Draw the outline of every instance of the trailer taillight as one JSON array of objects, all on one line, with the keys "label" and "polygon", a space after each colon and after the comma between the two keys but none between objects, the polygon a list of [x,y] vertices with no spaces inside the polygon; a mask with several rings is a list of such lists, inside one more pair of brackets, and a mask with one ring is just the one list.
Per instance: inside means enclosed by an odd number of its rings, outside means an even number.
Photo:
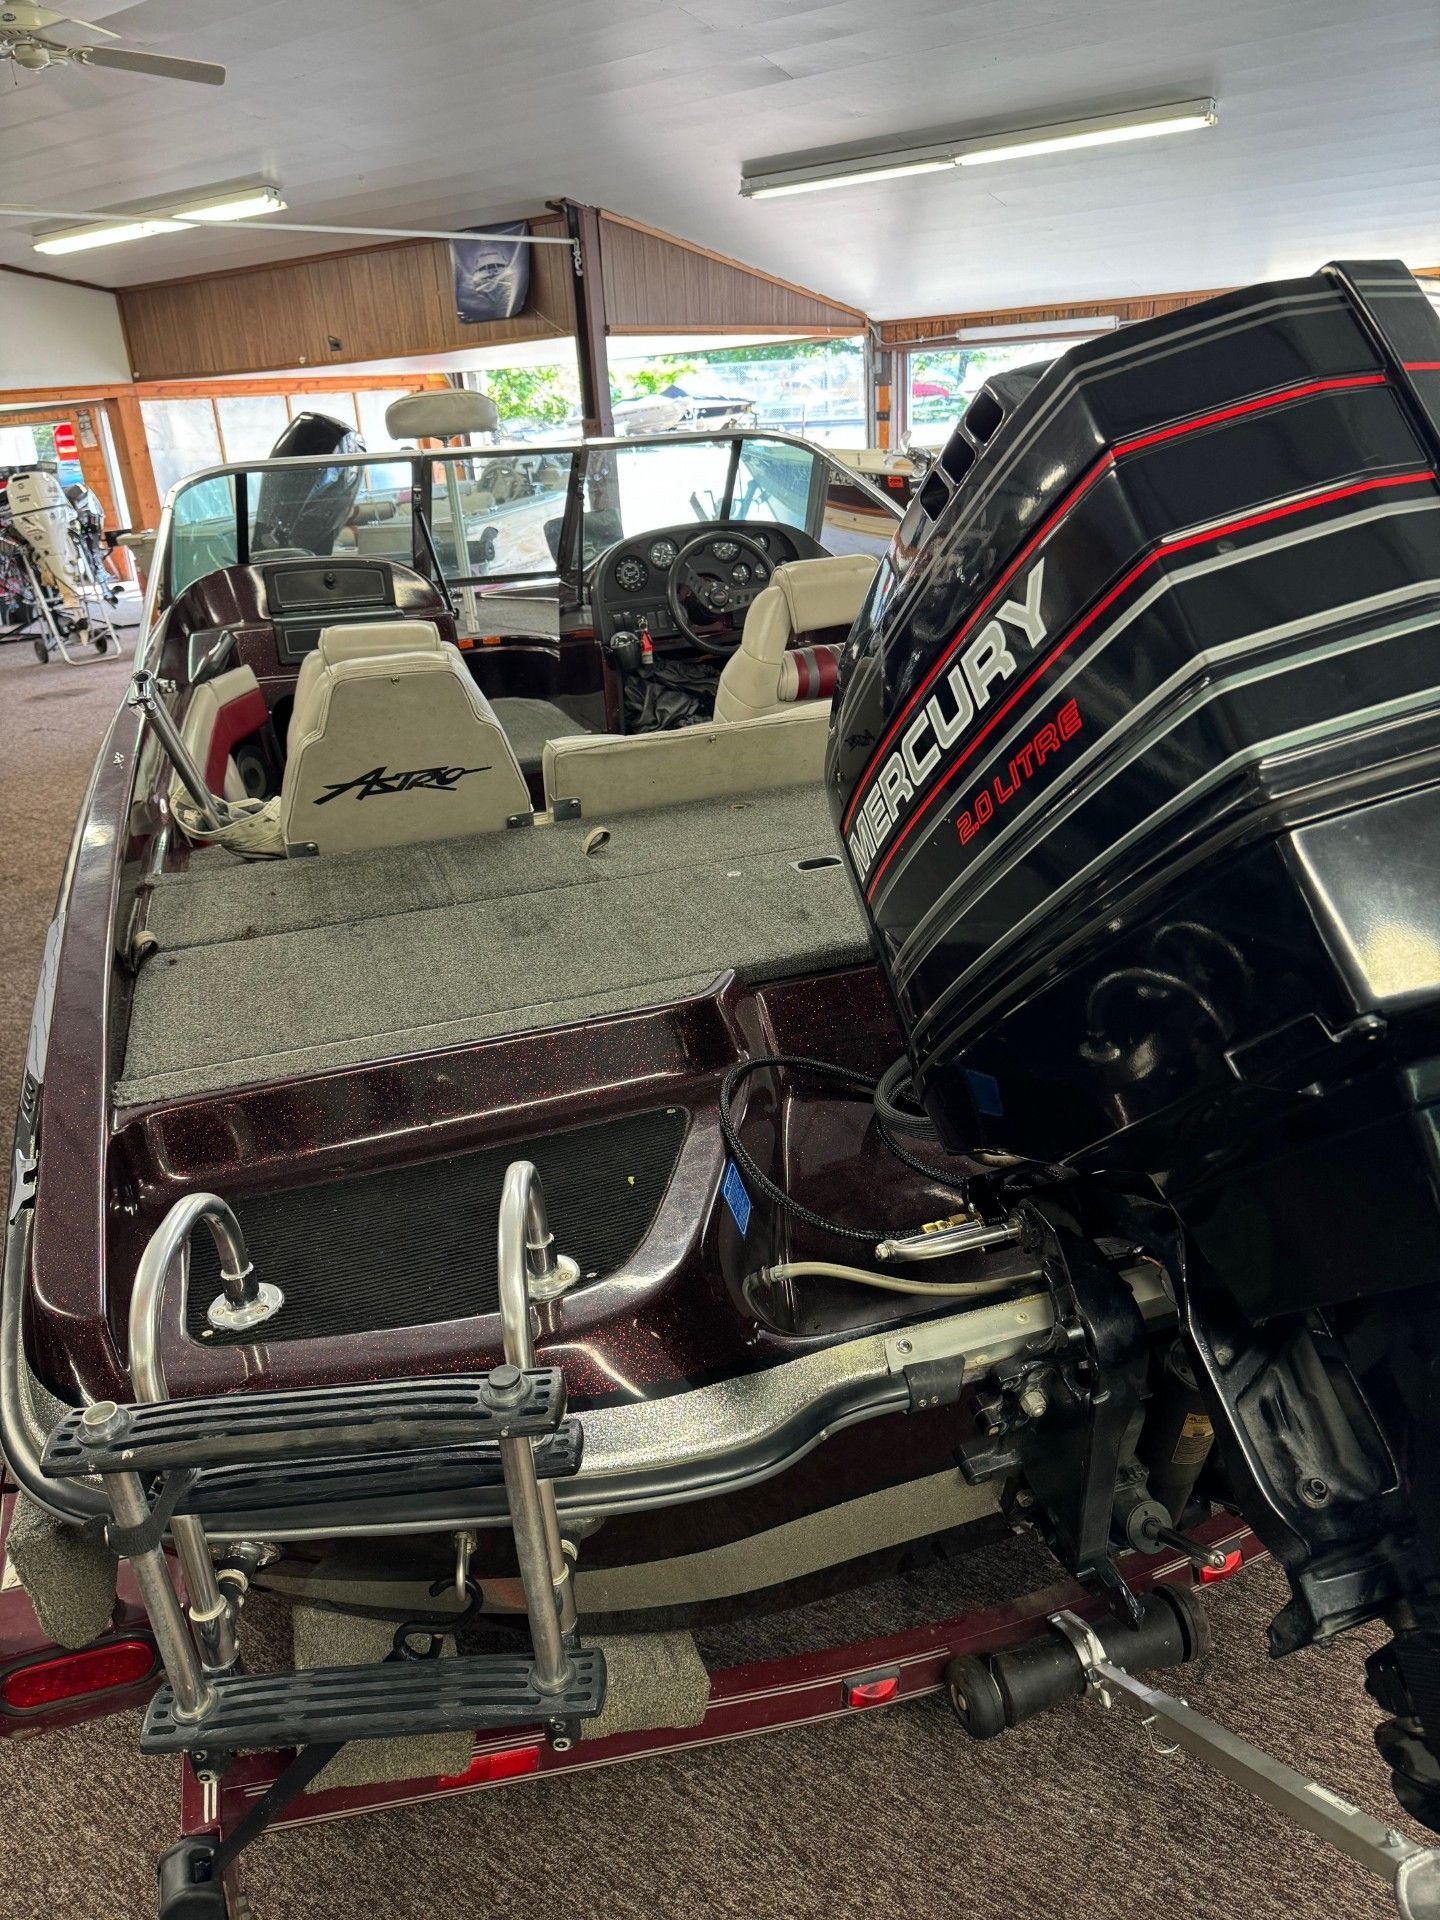
[{"label": "trailer taillight", "polygon": [[12,1670],[0,1678],[0,1705],[11,1712],[29,1712],[64,1701],[103,1693],[141,1682],[155,1670],[156,1656],[152,1645],[142,1640],[127,1640],[58,1656]]},{"label": "trailer taillight", "polygon": [[866,1707],[889,1703],[897,1697],[899,1688],[899,1674],[895,1672],[858,1676],[846,1680],[843,1687],[844,1705],[851,1707]]},{"label": "trailer taillight", "polygon": [[458,1774],[440,1777],[438,1784],[444,1787],[471,1786],[533,1775],[539,1771],[540,1750],[537,1744],[475,1754],[466,1770]]}]

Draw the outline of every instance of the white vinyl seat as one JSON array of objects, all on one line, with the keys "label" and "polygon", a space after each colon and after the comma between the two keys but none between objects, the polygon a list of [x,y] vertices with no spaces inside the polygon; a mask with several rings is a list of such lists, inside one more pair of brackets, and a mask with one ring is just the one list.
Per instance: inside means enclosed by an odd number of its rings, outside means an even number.
[{"label": "white vinyl seat", "polygon": [[543,769],[546,805],[553,810],[560,802],[578,803],[583,817],[598,817],[820,782],[823,774],[829,719],[828,701],[784,707],[742,722],[710,722],[669,731],[632,736],[597,734],[560,737],[545,744]]},{"label": "white vinyl seat", "polygon": [[287,759],[280,797],[280,828],[287,850],[326,853],[414,843],[496,830],[530,809],[527,787],[505,735],[456,648],[430,622],[398,620],[329,627],[301,668],[289,730]]},{"label": "white vinyl seat", "polygon": [[777,566],[768,587],[751,602],[739,647],[723,667],[716,693],[714,719],[727,722],[748,720],[800,700],[830,698],[838,649],[820,644],[796,652],[793,645],[797,635],[820,635],[851,628],[879,564],[872,556],[855,554],[799,561]]},{"label": "white vinyl seat", "polygon": [[297,736],[296,716],[309,709],[316,680],[323,670],[345,660],[398,652],[435,651],[442,644],[438,629],[429,620],[400,619],[360,623],[338,623],[323,629],[317,647],[302,660],[296,684],[293,707],[287,734],[287,756]]},{"label": "white vinyl seat", "polygon": [[822,778],[839,646],[822,644],[796,649],[795,636],[848,630],[859,611],[878,565],[869,555],[848,555],[789,563],[776,568],[771,583],[750,605],[740,645],[721,673],[711,722],[670,731],[628,736],[597,734],[558,737],[545,744],[543,767],[546,804],[578,803],[583,817],[620,813],[818,782]]}]

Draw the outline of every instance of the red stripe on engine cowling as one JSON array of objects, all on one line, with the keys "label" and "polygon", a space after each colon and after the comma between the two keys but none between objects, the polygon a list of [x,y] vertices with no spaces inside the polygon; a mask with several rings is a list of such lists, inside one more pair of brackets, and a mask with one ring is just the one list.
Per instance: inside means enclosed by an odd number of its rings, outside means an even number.
[{"label": "red stripe on engine cowling", "polygon": [[956,774],[1026,692],[1144,572],[1161,560],[1205,542],[1230,535],[1316,507],[1367,492],[1438,479],[1434,470],[1427,469],[1394,476],[1382,476],[1256,511],[1241,519],[1163,542],[1135,564],[1077,625],[1069,629],[996,711],[899,828],[884,857],[865,886],[866,901],[871,902],[885,872],[907,837]]},{"label": "red stripe on engine cowling", "polygon": [[1386,375],[1382,372],[1349,375],[1304,383],[1227,408],[1197,416],[1106,450],[1051,512],[965,620],[884,733],[857,782],[842,820],[842,832],[848,832],[872,775],[896,735],[969,634],[1044,539],[1116,460],[1162,440],[1169,440],[1239,416],[1325,392],[1386,384]]}]

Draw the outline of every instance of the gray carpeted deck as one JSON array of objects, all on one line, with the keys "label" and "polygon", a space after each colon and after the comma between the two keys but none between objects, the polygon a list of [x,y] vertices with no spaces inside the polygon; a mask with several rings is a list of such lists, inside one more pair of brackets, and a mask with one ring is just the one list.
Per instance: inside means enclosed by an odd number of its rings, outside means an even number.
[{"label": "gray carpeted deck", "polygon": [[584,733],[590,730],[583,721],[577,719],[553,702],[529,697],[508,696],[493,700],[491,704],[522,769],[528,771],[541,765],[545,743],[552,739]]},{"label": "gray carpeted deck", "polygon": [[869,954],[864,922],[839,862],[801,871],[795,861],[835,855],[834,832],[822,792],[799,788],[615,818],[603,848],[584,853],[590,822],[296,862],[246,863],[214,849],[194,858],[188,872],[161,877],[147,919],[160,944],[137,981],[118,1102],[137,1104],[570,1022],[686,997],[730,969],[747,981],[783,978],[859,961]]}]

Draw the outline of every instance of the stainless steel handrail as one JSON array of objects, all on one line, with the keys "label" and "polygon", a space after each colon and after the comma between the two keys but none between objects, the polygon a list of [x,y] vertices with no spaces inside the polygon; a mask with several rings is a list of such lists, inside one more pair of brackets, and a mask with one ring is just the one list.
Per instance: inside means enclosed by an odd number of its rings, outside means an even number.
[{"label": "stainless steel handrail", "polygon": [[134,673],[127,701],[129,706],[142,712],[157,736],[178,777],[198,809],[206,827],[214,832],[222,825],[221,817],[203,774],[185,742],[167,706],[157,678],[148,668],[140,667]]},{"label": "stainless steel handrail", "polygon": [[[540,1175],[532,1163],[522,1160],[511,1163],[506,1172],[499,1213],[498,1238],[498,1281],[505,1356],[508,1365],[524,1370],[535,1366],[534,1340],[530,1317],[533,1282],[553,1293],[563,1273],[548,1224]],[[574,1639],[577,1621],[573,1581],[561,1537],[553,1482],[536,1480],[536,1494],[545,1543],[546,1599],[564,1639]],[[533,1441],[520,1443],[530,1452],[533,1478]]]},{"label": "stainless steel handrail", "polygon": [[[137,1269],[129,1309],[129,1354],[132,1379],[138,1400],[155,1403],[168,1397],[160,1352],[162,1306],[167,1280],[175,1261],[185,1259],[191,1234],[202,1221],[210,1232],[220,1260],[223,1292],[211,1308],[268,1318],[283,1297],[275,1287],[263,1289],[256,1283],[240,1225],[229,1205],[217,1194],[200,1192],[183,1197],[173,1205],[150,1240]],[[223,1673],[233,1667],[238,1653],[232,1608],[219,1589],[202,1521],[195,1515],[173,1515],[169,1526],[184,1573],[191,1617],[206,1669]],[[186,1268],[182,1265],[181,1308],[184,1312]]]}]

